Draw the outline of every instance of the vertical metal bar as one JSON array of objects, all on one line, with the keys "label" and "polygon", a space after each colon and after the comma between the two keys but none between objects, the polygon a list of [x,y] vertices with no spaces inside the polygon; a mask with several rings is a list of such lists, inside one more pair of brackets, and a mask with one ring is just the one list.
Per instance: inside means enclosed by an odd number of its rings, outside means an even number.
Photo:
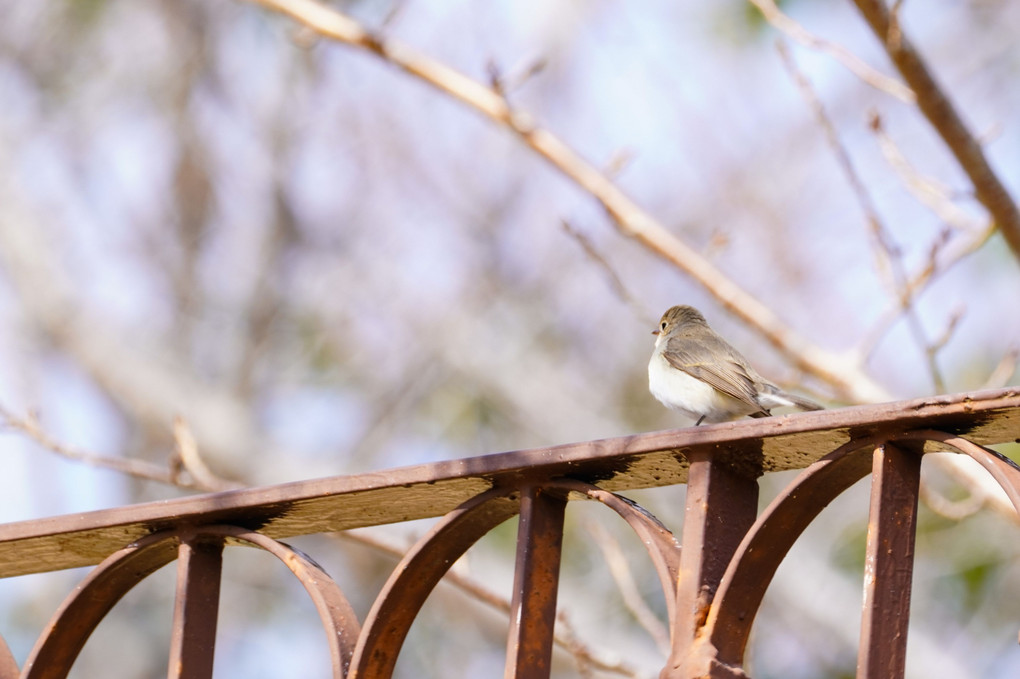
[{"label": "vertical metal bar", "polygon": [[898,679],[904,677],[920,475],[921,455],[889,444],[875,448],[865,569],[863,614],[857,671],[857,679]]},{"label": "vertical metal bar", "polygon": [[520,492],[515,488],[497,486],[477,495],[450,512],[416,543],[395,568],[373,604],[356,641],[347,676],[363,679],[392,679],[399,652],[410,628],[427,598],[442,578],[465,552],[484,535],[508,519],[520,513]]},{"label": "vertical metal bar", "polygon": [[566,498],[547,494],[538,486],[529,486],[522,489],[513,596],[511,606],[511,619],[508,637],[505,679],[547,679],[550,675],[559,573]]},{"label": "vertical metal bar", "polygon": [[193,540],[182,537],[178,552],[177,586],[168,673],[168,679],[208,679],[212,678],[221,576],[223,542],[219,540]]},{"label": "vertical metal bar", "polygon": [[693,642],[706,619],[710,605],[731,558],[745,535],[756,519],[759,488],[756,479],[734,469],[732,465],[720,460],[709,451],[688,455],[690,466],[681,544],[680,567],[671,657],[664,676],[677,678],[703,675],[706,660],[692,657]]}]

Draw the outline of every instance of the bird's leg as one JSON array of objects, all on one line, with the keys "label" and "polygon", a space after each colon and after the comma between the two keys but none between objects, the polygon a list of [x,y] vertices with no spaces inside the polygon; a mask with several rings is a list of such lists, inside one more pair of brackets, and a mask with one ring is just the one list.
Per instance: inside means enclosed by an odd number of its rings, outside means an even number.
[{"label": "bird's leg", "polygon": [[704,420],[706,416],[707,415],[702,415],[697,421],[694,426],[699,426]]}]

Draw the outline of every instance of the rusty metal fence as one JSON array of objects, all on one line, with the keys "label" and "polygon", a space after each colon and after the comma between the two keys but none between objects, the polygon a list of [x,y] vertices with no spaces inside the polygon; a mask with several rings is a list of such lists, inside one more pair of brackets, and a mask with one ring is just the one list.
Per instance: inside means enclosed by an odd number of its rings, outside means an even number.
[{"label": "rusty metal fence", "polygon": [[[409,628],[426,598],[459,556],[497,525],[519,514],[516,567],[507,646],[505,677],[549,676],[565,509],[569,501],[593,499],[617,513],[640,537],[658,574],[669,615],[672,654],[661,676],[673,679],[744,677],[744,651],[759,606],[773,576],[794,542],[826,505],[860,479],[872,475],[858,678],[893,679],[904,674],[920,470],[924,453],[951,451],[977,460],[1020,512],[1020,467],[985,446],[1020,441],[1020,390],[1008,389],[729,423],[471,458],[370,473],[213,494],[0,526],[0,577],[99,564],[60,606],[21,668],[0,639],[0,678],[65,678],[90,634],[119,599],[149,574],[177,559],[177,589],[168,677],[211,678],[224,546],[252,546],[276,556],[298,578],[313,601],[328,637],[334,677],[389,678]],[[439,516],[443,518],[401,559],[365,619],[359,621],[338,586],[312,559],[278,541],[283,538]],[[658,520],[619,492],[684,483],[688,486],[679,540]],[[763,473],[802,468],[800,475],[758,516],[758,479]]]}]

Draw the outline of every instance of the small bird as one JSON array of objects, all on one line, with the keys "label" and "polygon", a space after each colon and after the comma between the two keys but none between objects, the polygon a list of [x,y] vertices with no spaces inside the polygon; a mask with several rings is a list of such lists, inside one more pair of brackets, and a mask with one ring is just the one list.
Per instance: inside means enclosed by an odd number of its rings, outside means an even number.
[{"label": "small bird", "polygon": [[690,306],[673,306],[664,313],[652,334],[656,335],[655,348],[648,366],[649,388],[654,397],[668,407],[697,420],[695,426],[705,422],[722,422],[748,415],[752,417],[768,417],[774,407],[794,407],[804,410],[820,410],[822,406],[808,399],[787,393],[764,378],[748,364],[745,358],[712,329],[698,310]]}]

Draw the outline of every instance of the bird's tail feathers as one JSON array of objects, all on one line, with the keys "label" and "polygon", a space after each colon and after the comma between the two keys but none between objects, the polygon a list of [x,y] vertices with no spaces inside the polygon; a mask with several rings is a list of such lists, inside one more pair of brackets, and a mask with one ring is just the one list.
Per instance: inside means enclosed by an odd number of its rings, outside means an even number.
[{"label": "bird's tail feathers", "polygon": [[806,411],[813,411],[825,409],[824,407],[810,399],[785,392],[777,388],[762,396],[766,398],[759,397],[760,401],[765,400],[769,401],[767,408],[786,406],[793,407]]}]

